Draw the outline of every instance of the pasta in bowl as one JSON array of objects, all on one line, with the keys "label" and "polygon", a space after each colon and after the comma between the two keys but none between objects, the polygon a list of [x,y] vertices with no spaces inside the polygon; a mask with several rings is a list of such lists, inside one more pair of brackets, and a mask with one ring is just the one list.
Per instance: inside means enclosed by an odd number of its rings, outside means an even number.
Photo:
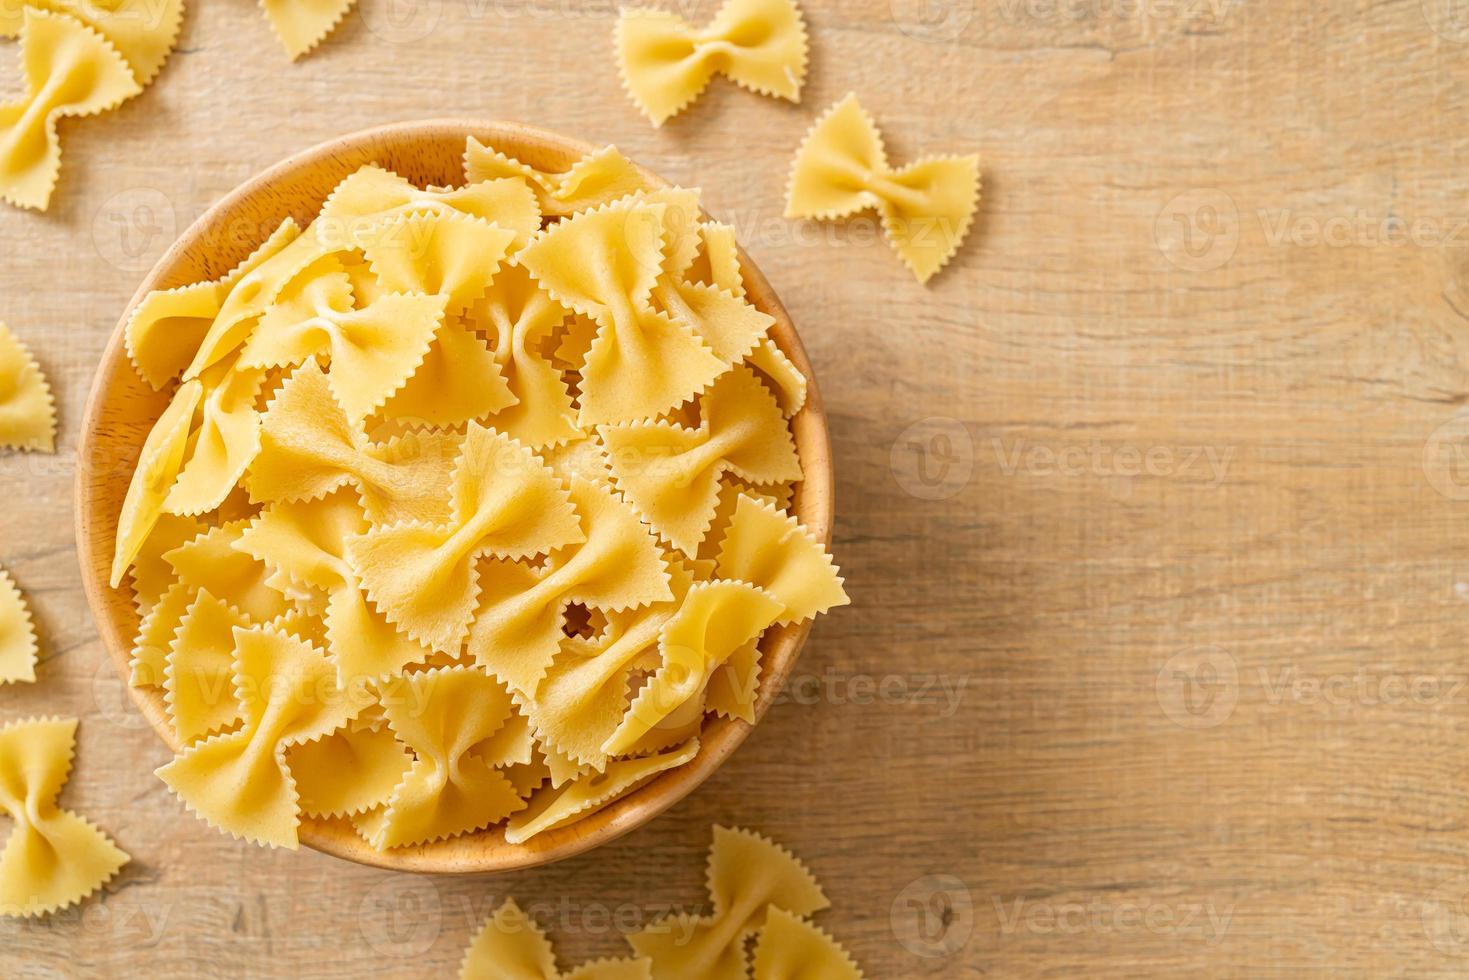
[{"label": "pasta in bowl", "polygon": [[619,154],[529,127],[438,121],[373,129],[308,150],[248,182],[210,210],[176,242],[138,290],[105,354],[87,411],[77,482],[78,539],[88,597],[105,643],[140,709],[176,756],[157,773],[186,807],[222,831],[269,846],[308,846],[365,864],[424,871],[499,872],[568,857],[635,828],[689,793],[736,748],[779,690],[816,615],[848,600],[830,555],[831,477],[825,420],[805,355],[785,310],[725,227],[701,212],[697,192],[674,187]]}]

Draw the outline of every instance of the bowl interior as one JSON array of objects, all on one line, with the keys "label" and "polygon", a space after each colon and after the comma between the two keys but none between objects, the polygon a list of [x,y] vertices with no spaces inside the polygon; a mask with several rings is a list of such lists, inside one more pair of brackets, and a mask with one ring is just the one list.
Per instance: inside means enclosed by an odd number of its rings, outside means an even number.
[{"label": "bowl interior", "polygon": [[[133,371],[123,345],[123,327],[137,303],[149,292],[221,276],[240,261],[289,215],[304,227],[337,183],[364,163],[378,163],[421,185],[462,184],[464,146],[468,135],[545,171],[561,171],[594,147],[550,132],[513,124],[436,120],[390,126],[349,135],[300,153],[247,182],[212,207],[181,236],[149,274],[125,310],[103,356],[88,403],[79,452],[76,493],[77,539],[85,589],[104,644],[125,681],[130,672],[130,650],[140,622],[128,586],[113,591],[108,584],[117,516],[144,440],[172,393],[154,393]],[[576,854],[628,832],[670,807],[702,782],[747,735],[751,727],[743,721],[708,716],[697,756],[686,765],[658,776],[621,800],[581,821],[513,846],[495,829],[419,846],[377,852],[357,835],[348,821],[304,817],[299,836],[306,845],[339,857],[384,868],[430,872],[500,872],[542,864]],[[786,312],[763,276],[742,252],[740,260],[750,302],[776,319],[769,335],[809,380],[808,401],[791,423],[806,476],[794,497],[793,511],[822,542],[830,541],[832,488],[828,437],[820,397],[805,353]],[[762,643],[763,663],[756,716],[760,718],[789,675],[810,624],[771,628]],[[179,748],[167,718],[162,690],[128,686],[132,697],[157,732],[176,752]],[[178,819],[191,819],[180,806]]]}]

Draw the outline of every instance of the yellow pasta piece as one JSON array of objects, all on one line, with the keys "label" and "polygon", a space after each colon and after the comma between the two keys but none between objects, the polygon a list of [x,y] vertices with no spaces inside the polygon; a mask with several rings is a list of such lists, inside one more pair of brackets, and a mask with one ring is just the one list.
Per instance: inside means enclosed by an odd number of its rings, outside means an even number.
[{"label": "yellow pasta piece", "polygon": [[203,395],[203,386],[197,381],[184,383],[156,422],[145,441],[119,516],[110,584],[114,588],[118,587],[162,514],[164,501],[181,468],[195,411]]},{"label": "yellow pasta piece", "polygon": [[505,840],[512,844],[520,844],[539,834],[567,825],[605,808],[660,773],[685,764],[698,753],[699,742],[695,740],[660,755],[610,762],[602,772],[586,772],[559,786],[554,783],[531,794],[527,808],[512,816],[506,825]]},{"label": "yellow pasta piece", "polygon": [[57,799],[70,774],[78,720],[50,717],[11,722],[0,729],[0,807],[15,823],[0,855],[0,915],[29,917],[49,913],[75,904],[104,885],[127,863],[130,857],[84,817],[58,806]]},{"label": "yellow pasta piece", "polygon": [[161,687],[165,685],[167,660],[170,646],[186,612],[193,601],[196,590],[181,582],[174,581],[142,619],[131,653],[130,684],[140,687]]},{"label": "yellow pasta piece", "polygon": [[489,287],[516,237],[515,230],[459,212],[443,211],[435,213],[408,213],[385,216],[364,232],[360,248],[383,289],[397,291],[447,295],[446,313],[461,314]]},{"label": "yellow pasta piece", "polygon": [[228,728],[241,718],[241,709],[233,687],[234,629],[250,626],[249,618],[206,591],[198,591],[178,624],[168,648],[163,684],[169,716],[181,741],[191,743],[209,734]]},{"label": "yellow pasta piece", "polygon": [[751,371],[739,365],[721,376],[700,399],[701,426],[696,430],[662,422],[645,422],[599,428],[618,488],[652,529],[686,553],[695,556],[715,515],[721,476],[728,472],[754,484],[801,480],[802,470],[795,443],[777,402]]},{"label": "yellow pasta piece", "polygon": [[353,422],[332,396],[327,375],[309,358],[283,386],[262,418],[261,447],[243,482],[255,502],[312,500],[348,483],[355,488],[369,518],[377,524],[416,519],[435,521],[445,519],[444,502],[461,439],[453,433],[411,434],[382,445],[371,443],[360,422]]},{"label": "yellow pasta piece", "polygon": [[338,262],[335,271],[291,285],[266,312],[239,356],[239,369],[246,371],[299,364],[314,356],[328,356],[333,367],[328,379],[337,402],[353,420],[367,417],[404,385],[422,363],[443,320],[445,297],[438,295],[387,293],[360,309],[352,308],[351,280]]},{"label": "yellow pasta piece", "polygon": [[370,234],[376,226],[375,220],[360,225],[360,219],[393,214],[453,211],[483,219],[514,231],[513,250],[519,250],[540,228],[541,218],[538,200],[532,188],[518,176],[478,180],[463,187],[440,190],[419,188],[398,174],[373,165],[364,165],[341,182],[323,205],[320,218],[337,234],[352,236],[364,231]]},{"label": "yellow pasta piece", "polygon": [[574,637],[563,641],[527,708],[541,742],[574,761],[603,771],[610,759],[603,747],[621,723],[629,705],[632,673],[646,652],[656,649],[661,631],[678,610],[694,581],[693,573],[679,560],[668,560],[671,599],[620,613],[609,613],[606,635],[594,641]]},{"label": "yellow pasta piece", "polygon": [[727,0],[709,24],[700,30],[675,14],[648,8],[623,8],[617,24],[616,45],[623,84],[639,109],[658,127],[698,97],[717,72],[753,92],[798,102],[807,67],[808,43],[803,19],[793,0]]},{"label": "yellow pasta piece", "polygon": [[[691,280],[704,283],[737,297],[746,297],[738,247],[733,228],[722,224],[707,222],[700,224],[701,252],[689,274]],[[787,416],[795,415],[804,405],[807,392],[806,378],[772,339],[764,337],[747,354],[748,363],[771,380],[783,410]]]},{"label": "yellow pasta piece", "polygon": [[210,738],[187,749],[156,773],[187,806],[207,822],[239,838],[275,847],[298,848],[299,798],[284,755],[291,746],[316,739],[343,727],[367,705],[360,691],[338,689],[334,665],[324,653],[311,645],[268,626],[235,631],[234,685],[243,709],[243,722],[239,730]]},{"label": "yellow pasta piece", "polygon": [[204,393],[198,409],[199,425],[191,436],[188,456],[164,503],[165,512],[183,516],[196,516],[218,508],[231,493],[260,449],[260,413],[254,408],[264,380],[264,370],[241,370],[234,361],[224,361],[206,370],[200,380]]},{"label": "yellow pasta piece", "polygon": [[516,265],[502,271],[475,309],[475,322],[492,334],[494,358],[516,402],[495,412],[491,424],[534,450],[562,444],[581,436],[571,395],[561,373],[539,350],[549,335],[563,324],[570,313],[537,286],[523,267]]},{"label": "yellow pasta piece", "polygon": [[664,219],[668,204],[631,201],[581,213],[546,230],[516,257],[561,305],[598,321],[598,332],[587,355],[582,381],[580,421],[583,426],[653,418],[705,389],[726,367],[696,334],[692,326],[653,309],[648,301],[667,258]]},{"label": "yellow pasta piece", "polygon": [[634,193],[651,190],[653,186],[634,164],[611,145],[594,151],[580,159],[565,172],[547,172],[539,170],[481,143],[471,136],[467,142],[465,157],[465,174],[471,184],[494,178],[521,178],[536,195],[541,210],[546,216],[562,217],[584,210],[596,208]]},{"label": "yellow pasta piece", "polygon": [[352,540],[347,547],[351,563],[372,602],[407,635],[438,650],[455,651],[468,632],[481,577],[475,565],[481,556],[521,559],[586,540],[570,500],[559,479],[529,451],[504,434],[471,424],[455,471],[451,496],[452,518],[445,524],[414,522],[376,528]]},{"label": "yellow pasta piece", "polygon": [[54,401],[50,386],[30,351],[17,340],[4,323],[0,321],[0,448],[54,452],[56,417]]},{"label": "yellow pasta piece", "polygon": [[469,630],[467,648],[477,662],[522,695],[533,696],[564,636],[565,609],[572,601],[612,613],[671,598],[668,569],[654,537],[640,524],[635,513],[605,487],[574,479],[569,482],[570,500],[581,520],[573,545],[552,553],[541,569],[530,568],[512,559],[484,563],[479,576],[480,605]]},{"label": "yellow pasta piece", "polygon": [[863,980],[862,972],[846,951],[820,928],[783,908],[772,906],[758,935],[754,952],[751,980]]},{"label": "yellow pasta piece", "polygon": [[29,610],[17,586],[7,571],[0,569],[0,684],[16,682],[34,682],[39,648],[33,621]]},{"label": "yellow pasta piece", "polygon": [[381,848],[409,845],[478,830],[501,820],[526,805],[512,783],[496,767],[496,759],[471,754],[472,749],[494,736],[514,715],[514,705],[505,687],[475,667],[449,667],[422,672],[388,683],[384,698],[384,712],[394,733],[417,754],[417,760],[393,792],[377,820],[370,824],[372,845]]},{"label": "yellow pasta piece", "polygon": [[644,958],[606,959],[590,962],[564,974],[556,966],[554,951],[548,939],[535,922],[520,909],[513,899],[507,899],[489,918],[474,937],[461,964],[459,980],[651,980],[650,963]]},{"label": "yellow pasta piece", "polygon": [[269,622],[291,611],[291,605],[286,596],[270,584],[270,569],[240,548],[240,541],[250,523],[242,519],[208,529],[206,533],[169,552],[165,558],[174,569],[180,584],[195,591],[205,590],[217,597],[227,597],[227,601],[257,624]]},{"label": "yellow pasta piece", "polygon": [[384,404],[380,413],[383,418],[418,425],[449,427],[484,419],[513,405],[516,401],[494,353],[475,332],[456,319],[439,329],[423,362],[400,390]]},{"label": "yellow pasta piece", "polygon": [[61,148],[56,129],[59,118],[88,116],[114,108],[143,90],[119,51],[101,34],[72,16],[26,7],[21,32],[21,59],[27,95],[19,101],[0,105],[0,197],[18,207],[46,210],[60,170]]},{"label": "yellow pasta piece", "polygon": [[703,694],[713,672],[741,647],[755,640],[786,608],[771,595],[746,582],[717,581],[693,585],[676,615],[663,626],[658,640],[662,663],[635,698],[620,726],[601,748],[610,755],[628,754],[658,728],[677,726],[677,711],[693,701],[701,704]]},{"label": "yellow pasta piece", "polygon": [[771,907],[778,907],[804,917],[829,906],[829,902],[806,867],[785,849],[766,838],[749,831],[715,826],[706,876],[714,912],[709,916],[683,922],[683,928],[673,929],[662,919],[627,937],[635,951],[652,959],[655,980],[681,980],[696,977],[706,980],[743,980],[748,974],[745,940],[764,922]]},{"label": "yellow pasta piece", "polygon": [[279,251],[266,258],[233,283],[183,376],[186,381],[198,377],[206,370],[234,353],[248,340],[264,313],[298,277],[312,277],[315,273],[333,268],[336,255],[348,246],[331,238],[320,222],[315,222],[299,235],[292,235],[293,220],[287,217],[275,233],[288,241]]},{"label": "yellow pasta piece", "polygon": [[926,282],[952,258],[970,228],[979,201],[980,177],[978,156],[928,156],[897,170],[889,166],[878,127],[850,94],[822,115],[808,133],[793,162],[785,216],[824,219],[839,218],[873,207],[879,211],[888,241],[920,282]]},{"label": "yellow pasta piece", "polygon": [[317,500],[272,504],[243,533],[237,547],[306,588],[323,590],[327,595],[324,617],[324,636],[338,668],[338,681],[342,685],[399,673],[408,665],[426,660],[430,650],[396,631],[379,613],[371,609],[355,572],[346,558],[348,540],[370,529],[358,501],[348,491],[340,490]]},{"label": "yellow pasta piece", "polygon": [[758,698],[760,682],[761,655],[758,638],[749,641],[728,655],[724,663],[714,670],[709,679],[703,707],[719,716],[737,718],[753,725],[756,721],[755,706]]},{"label": "yellow pasta piece", "polygon": [[830,609],[850,603],[837,569],[821,544],[791,516],[769,504],[742,493],[729,526],[725,533],[716,562],[718,577],[751,583],[771,593],[786,609],[775,621],[782,625],[805,620]]},{"label": "yellow pasta piece", "polygon": [[173,379],[181,375],[193,360],[234,284],[241,278],[280,251],[300,234],[300,229],[288,219],[243,262],[221,278],[170,289],[150,291],[132,312],[124,331],[125,346],[130,360],[141,377],[155,390],[161,390]]},{"label": "yellow pasta piece", "polygon": [[293,61],[312,51],[331,33],[355,4],[357,0],[259,0],[271,27]]},{"label": "yellow pasta piece", "polygon": [[130,66],[138,84],[145,86],[152,81],[165,62],[177,39],[183,15],[183,0],[153,0],[144,6],[112,0],[26,0],[0,7],[0,37],[14,37],[22,32],[25,9],[32,8],[71,16],[108,39]]},{"label": "yellow pasta piece", "polygon": [[386,802],[413,765],[413,756],[389,729],[360,728],[350,725],[319,739],[295,745],[287,749],[287,758],[300,798],[301,811],[310,816],[331,817],[362,814]]}]

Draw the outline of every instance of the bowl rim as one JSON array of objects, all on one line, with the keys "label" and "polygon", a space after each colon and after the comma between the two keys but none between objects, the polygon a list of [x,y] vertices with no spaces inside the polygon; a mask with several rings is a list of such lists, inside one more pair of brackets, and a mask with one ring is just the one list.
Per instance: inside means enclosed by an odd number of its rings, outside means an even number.
[{"label": "bowl rim", "polygon": [[[167,249],[130,298],[104,350],[86,404],[77,451],[75,486],[75,532],[84,590],[99,635],[134,702],[159,737],[175,753],[180,748],[167,716],[161,689],[134,686],[130,681],[133,625],[124,630],[122,608],[137,616],[130,589],[111,589],[108,579],[117,514],[101,511],[101,487],[121,472],[114,462],[99,481],[93,465],[115,435],[104,439],[104,412],[120,373],[151,393],[133,369],[125,349],[124,330],[137,305],[151,290],[178,287],[177,266],[242,208],[251,205],[283,181],[321,167],[358,168],[362,152],[372,150],[372,159],[410,150],[414,144],[454,137],[463,145],[470,136],[514,156],[531,145],[567,163],[601,147],[526,124],[457,118],[435,118],[368,128],[333,138],[294,154],[251,177],[206,209]],[[300,817],[299,842],[324,853],[373,868],[440,874],[501,873],[543,865],[577,855],[629,833],[676,804],[711,776],[748,736],[754,724],[706,714],[696,756],[684,765],[661,773],[586,818],[512,846],[503,841],[503,826],[417,846],[378,851],[367,845],[346,820]],[[741,247],[739,260],[748,300],[776,320],[768,335],[807,380],[807,402],[790,420],[805,474],[790,508],[816,538],[829,547],[834,509],[830,438],[816,378],[792,321],[767,280]],[[764,655],[754,720],[757,725],[788,678],[813,623],[771,628],[761,646]],[[639,172],[654,185],[669,186],[669,181],[633,161]],[[289,197],[273,203],[279,221],[292,212]],[[244,241],[239,259],[257,243]]]}]

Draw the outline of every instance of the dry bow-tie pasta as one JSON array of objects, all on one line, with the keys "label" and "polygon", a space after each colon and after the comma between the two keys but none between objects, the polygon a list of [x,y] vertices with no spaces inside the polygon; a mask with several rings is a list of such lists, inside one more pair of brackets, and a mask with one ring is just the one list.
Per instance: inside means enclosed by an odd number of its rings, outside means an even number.
[{"label": "dry bow-tie pasta", "polygon": [[56,801],[70,775],[77,725],[76,719],[36,718],[6,724],[0,731],[0,808],[14,823],[0,856],[0,916],[37,916],[76,904],[111,879],[130,859],[100,830],[80,815],[59,807]]},{"label": "dry bow-tie pasta", "polygon": [[292,60],[298,59],[318,46],[337,26],[355,4],[357,0],[260,0],[272,29],[286,49]]},{"label": "dry bow-tie pasta", "polygon": [[888,241],[920,282],[926,282],[952,258],[970,228],[979,201],[980,177],[978,156],[928,156],[897,170],[889,165],[879,130],[853,94],[846,97],[826,112],[812,127],[796,155],[790,178],[785,216],[790,218],[838,219],[873,207],[879,211]]},{"label": "dry bow-tie pasta", "polygon": [[54,452],[56,421],[54,400],[49,384],[29,350],[16,339],[4,323],[0,323],[0,447],[47,452]]},{"label": "dry bow-tie pasta", "polygon": [[112,584],[130,581],[142,620],[133,652],[133,684],[160,688],[181,753],[158,773],[191,809],[218,828],[253,841],[295,848],[303,820],[346,820],[375,849],[416,846],[497,826],[512,846],[584,819],[697,755],[708,714],[754,721],[766,632],[848,601],[827,550],[789,512],[804,472],[790,421],[805,401],[805,380],[767,334],[773,319],[746,300],[730,229],[703,219],[695,191],[658,187],[610,146],[557,171],[544,171],[470,140],[464,187],[423,189],[376,165],[347,174],[307,228],[288,221],[225,277],[146,295],[126,326],[127,349],[141,379],[170,399],[147,438],[119,517]]},{"label": "dry bow-tie pasta", "polygon": [[709,24],[699,29],[676,14],[649,8],[623,8],[616,27],[616,45],[623,84],[640,110],[657,126],[684,109],[701,94],[715,74],[721,73],[740,85],[758,93],[798,102],[807,67],[808,42],[803,19],[793,0],[727,0]]},{"label": "dry bow-tie pasta", "polygon": [[22,0],[0,8],[0,37],[19,36],[26,97],[0,108],[0,198],[21,207],[45,210],[60,172],[61,148],[56,129],[59,118],[70,116],[87,116],[111,109],[139,93],[157,75],[177,39],[183,11],[183,0],[161,0],[155,3],[93,3],[86,0]]},{"label": "dry bow-tie pasta", "polygon": [[0,684],[15,682],[33,682],[39,647],[31,615],[19,590],[7,571],[0,569]]},{"label": "dry bow-tie pasta", "polygon": [[[680,913],[658,919],[626,937],[638,955],[632,958],[608,958],[589,962],[568,973],[559,972],[552,943],[533,920],[508,898],[475,934],[461,964],[460,980],[862,980],[863,974],[846,950],[806,917],[830,904],[807,869],[787,851],[754,832],[716,826],[706,874],[714,913],[704,916]],[[755,938],[753,959],[746,948],[752,934]]]}]

